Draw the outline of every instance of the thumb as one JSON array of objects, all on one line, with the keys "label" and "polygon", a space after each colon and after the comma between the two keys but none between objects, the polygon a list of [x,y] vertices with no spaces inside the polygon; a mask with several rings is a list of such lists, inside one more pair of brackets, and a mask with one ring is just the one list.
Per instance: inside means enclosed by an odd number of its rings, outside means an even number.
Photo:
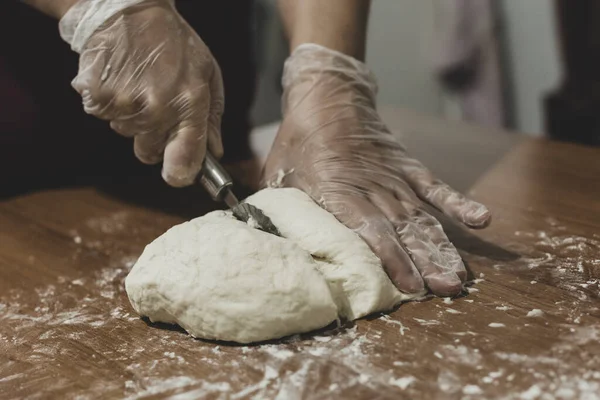
[{"label": "thumb", "polygon": [[[202,167],[206,153],[207,141],[207,119],[200,119],[187,119],[180,122],[176,128],[172,138],[165,148],[162,172],[163,179],[170,185],[176,187],[184,187],[193,184]],[[206,112],[198,114],[206,116]]]},{"label": "thumb", "polygon": [[221,128],[222,117],[224,110],[224,92],[222,76],[220,68],[215,60],[213,62],[214,68],[212,77],[210,83],[210,92],[211,98],[209,111],[207,132],[208,134],[208,147],[212,155],[217,158],[221,158],[224,152],[222,141]]}]

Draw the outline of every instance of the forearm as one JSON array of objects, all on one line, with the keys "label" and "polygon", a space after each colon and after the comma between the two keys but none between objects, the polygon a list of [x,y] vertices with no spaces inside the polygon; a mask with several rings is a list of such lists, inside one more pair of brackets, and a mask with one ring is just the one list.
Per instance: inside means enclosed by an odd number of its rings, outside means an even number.
[{"label": "forearm", "polygon": [[365,49],[366,33],[370,4],[370,0],[278,0],[279,8],[292,51],[302,43],[315,43],[346,54],[361,60],[365,59]]},{"label": "forearm", "polygon": [[77,0],[20,0],[24,3],[48,15],[57,19],[61,18]]}]

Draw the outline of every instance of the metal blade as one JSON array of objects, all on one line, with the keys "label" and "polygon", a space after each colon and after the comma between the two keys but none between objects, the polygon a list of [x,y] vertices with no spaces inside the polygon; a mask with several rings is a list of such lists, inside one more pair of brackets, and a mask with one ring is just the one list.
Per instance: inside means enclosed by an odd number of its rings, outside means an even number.
[{"label": "metal blade", "polygon": [[225,202],[228,207],[232,209],[239,205],[239,202],[237,198],[232,191],[228,188],[229,189],[225,189],[225,193],[223,197],[223,201]]},{"label": "metal blade", "polygon": [[255,228],[274,235],[281,237],[281,234],[269,218],[258,208],[248,203],[241,203],[232,208],[233,215],[239,220],[247,223]]}]

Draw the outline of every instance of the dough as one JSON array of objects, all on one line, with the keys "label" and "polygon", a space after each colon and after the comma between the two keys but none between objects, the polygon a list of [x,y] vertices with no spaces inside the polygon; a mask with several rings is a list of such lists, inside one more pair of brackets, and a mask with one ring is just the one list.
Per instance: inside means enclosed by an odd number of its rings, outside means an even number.
[{"label": "dough", "polygon": [[382,268],[380,261],[362,240],[301,191],[291,188],[263,189],[245,200],[262,210],[280,231],[283,237],[267,234],[235,219],[229,211],[216,211],[173,227],[147,246],[125,281],[126,291],[136,312],[155,321],[178,324],[195,337],[247,343],[278,338],[292,334],[306,332],[326,326],[339,317],[352,320],[374,312],[388,310],[402,301],[418,296],[401,294],[393,285]]},{"label": "dough", "polygon": [[316,263],[308,253],[293,242],[258,230],[238,221],[226,212],[214,212],[174,227],[148,245],[126,279],[126,291],[135,310],[153,321],[177,323],[192,335],[197,337],[246,343],[263,340],[316,329],[327,325],[337,318],[337,309],[327,285],[316,269]]}]

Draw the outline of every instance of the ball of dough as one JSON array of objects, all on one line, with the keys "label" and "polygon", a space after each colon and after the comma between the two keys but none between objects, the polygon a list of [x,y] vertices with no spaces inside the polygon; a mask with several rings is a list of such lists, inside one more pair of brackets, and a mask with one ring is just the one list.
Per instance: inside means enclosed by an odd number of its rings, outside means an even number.
[{"label": "ball of dough", "polygon": [[235,219],[230,212],[217,211],[174,227],[148,245],[126,279],[126,291],[136,312],[155,321],[178,324],[195,337],[246,343],[278,338],[321,328],[340,318],[351,320],[379,311],[389,310],[402,301],[424,294],[406,295],[398,291],[386,275],[380,261],[361,238],[342,224],[331,214],[320,207],[304,192],[291,188],[262,190],[245,200],[262,210],[280,231],[282,237],[268,234]]},{"label": "ball of dough", "polygon": [[147,246],[125,281],[126,291],[136,312],[155,321],[178,324],[195,337],[245,343],[271,339],[324,327],[337,319],[337,308],[326,283],[316,268],[316,264],[310,254],[291,241],[262,232],[236,220],[225,212],[217,211],[174,227]]}]

